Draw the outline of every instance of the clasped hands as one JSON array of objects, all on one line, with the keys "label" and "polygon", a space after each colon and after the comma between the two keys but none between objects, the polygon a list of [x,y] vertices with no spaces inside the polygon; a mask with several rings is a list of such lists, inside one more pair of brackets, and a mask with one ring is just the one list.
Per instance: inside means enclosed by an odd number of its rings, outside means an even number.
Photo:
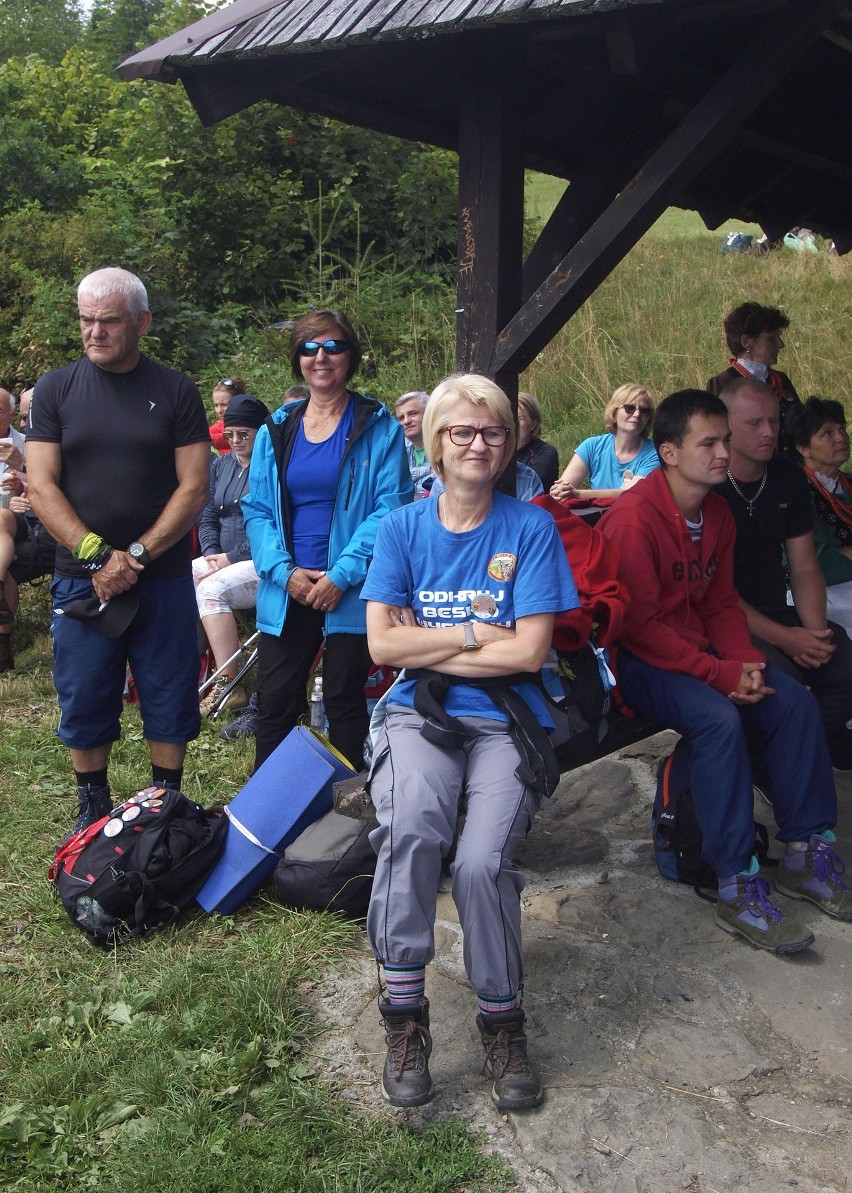
[{"label": "clasped hands", "polygon": [[291,597],[301,604],[323,612],[332,612],[337,606],[345,593],[329,580],[325,571],[296,567],[289,577],[286,588]]},{"label": "clasped hands", "polygon": [[728,698],[737,705],[743,705],[756,704],[765,697],[774,694],[775,689],[764,684],[764,677],[765,663],[742,663],[742,670],[740,679],[736,689],[730,693]]},{"label": "clasped hands", "polygon": [[92,574],[92,582],[95,593],[102,603],[128,590],[137,583],[138,575],[144,571],[144,566],[133,559],[124,551],[115,549],[101,569]]}]

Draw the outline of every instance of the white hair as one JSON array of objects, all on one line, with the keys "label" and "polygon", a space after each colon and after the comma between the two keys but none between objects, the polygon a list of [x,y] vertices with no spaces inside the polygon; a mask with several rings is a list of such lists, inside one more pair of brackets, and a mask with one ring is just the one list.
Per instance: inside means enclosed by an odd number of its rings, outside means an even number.
[{"label": "white hair", "polygon": [[119,294],[124,297],[130,314],[136,318],[145,311],[149,310],[147,293],[144,284],[136,275],[124,269],[111,267],[97,270],[84,277],[79,284],[77,293],[79,302],[84,296],[95,301],[102,301],[112,295]]},{"label": "white hair", "polygon": [[396,399],[394,406],[395,413],[397,413],[402,405],[414,400],[418,402],[421,407],[425,408],[429,400],[429,394],[423,391],[411,391],[402,395]]}]

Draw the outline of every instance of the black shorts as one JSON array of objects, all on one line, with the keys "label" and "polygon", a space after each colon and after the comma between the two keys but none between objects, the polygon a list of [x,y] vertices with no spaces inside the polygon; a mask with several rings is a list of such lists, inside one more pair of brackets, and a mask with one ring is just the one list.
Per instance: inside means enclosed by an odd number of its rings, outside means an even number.
[{"label": "black shorts", "polygon": [[56,549],[56,542],[39,521],[20,514],[15,514],[16,524],[15,540],[16,552],[15,557],[8,570],[18,584],[25,583],[46,575],[52,575],[54,569]]}]

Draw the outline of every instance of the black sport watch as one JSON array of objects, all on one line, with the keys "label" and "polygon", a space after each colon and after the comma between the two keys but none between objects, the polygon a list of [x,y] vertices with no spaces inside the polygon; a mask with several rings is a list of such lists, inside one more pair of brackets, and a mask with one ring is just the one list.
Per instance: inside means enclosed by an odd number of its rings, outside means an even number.
[{"label": "black sport watch", "polygon": [[149,551],[142,542],[137,540],[131,543],[127,549],[127,553],[130,557],[143,566],[149,565],[152,560]]}]

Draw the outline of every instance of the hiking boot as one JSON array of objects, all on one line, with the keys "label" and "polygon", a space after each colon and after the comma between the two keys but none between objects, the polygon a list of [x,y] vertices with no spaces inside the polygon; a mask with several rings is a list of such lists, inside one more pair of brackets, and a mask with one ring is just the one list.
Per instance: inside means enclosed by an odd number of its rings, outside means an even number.
[{"label": "hiking boot", "polygon": [[428,1061],[432,1048],[432,1041],[429,1029],[429,1002],[424,996],[416,1007],[400,1007],[383,1001],[379,1001],[379,1009],[384,1022],[387,1052],[381,1083],[382,1095],[389,1104],[399,1107],[412,1107],[422,1105],[431,1099],[434,1089],[428,1067]]},{"label": "hiking boot", "polygon": [[[842,879],[845,869],[844,863],[831,844],[819,835],[812,835],[808,843],[808,848],[799,853],[786,854],[778,867],[775,886],[778,892],[794,899],[809,900],[829,915],[844,921],[852,921],[852,891]],[[789,862],[795,862],[802,858],[799,868],[791,868]]]},{"label": "hiking boot", "polygon": [[519,1007],[509,1011],[487,1014],[481,1011],[476,1020],[486,1055],[482,1072],[489,1071],[494,1078],[491,1094],[492,1100],[500,1111],[531,1109],[540,1105],[544,1097],[541,1081],[527,1056],[527,1038],[524,1030],[525,1014]]},{"label": "hiking boot", "polygon": [[14,669],[14,657],[12,651],[10,634],[0,634],[0,672],[2,672]]},{"label": "hiking boot", "polygon": [[[233,677],[223,675],[216,679],[201,699],[199,705],[199,709],[202,716],[208,716],[216,710],[227,688],[233,681]],[[232,688],[218,712],[228,708],[235,710],[245,708],[248,699],[242,685],[238,684]]]},{"label": "hiking boot", "polygon": [[78,813],[77,818],[70,832],[65,835],[59,843],[60,846],[70,839],[75,834],[82,831],[100,819],[108,815],[114,809],[109,786],[94,788],[88,786],[84,789],[78,788]]},{"label": "hiking boot", "polygon": [[255,736],[258,711],[258,700],[257,693],[252,693],[247,705],[241,714],[227,725],[222,728],[219,735],[223,740],[233,741],[242,736]]},{"label": "hiking boot", "polygon": [[757,873],[752,876],[736,875],[737,895],[731,902],[720,898],[716,904],[715,920],[718,925],[729,933],[741,935],[756,946],[780,954],[795,953],[808,947],[815,941],[811,932],[787,916],[771,901],[768,883]]}]

